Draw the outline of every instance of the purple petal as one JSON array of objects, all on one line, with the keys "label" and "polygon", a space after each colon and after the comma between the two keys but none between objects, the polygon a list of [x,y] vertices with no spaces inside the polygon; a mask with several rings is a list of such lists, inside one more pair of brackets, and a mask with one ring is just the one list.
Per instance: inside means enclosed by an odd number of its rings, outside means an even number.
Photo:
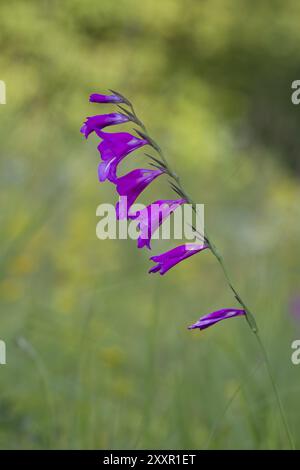
[{"label": "purple petal", "polygon": [[160,176],[163,172],[162,170],[140,169],[136,169],[121,177],[117,179],[116,184],[116,188],[118,193],[121,197],[119,202],[117,203],[116,210],[118,219],[122,219],[128,217],[130,208],[137,198],[143,192],[145,188],[151,184],[153,180]]},{"label": "purple petal", "polygon": [[187,328],[190,329],[194,329],[198,328],[201,330],[205,329],[213,325],[218,322],[229,318],[233,318],[233,317],[245,315],[245,310],[241,309],[223,309],[208,314],[200,318],[197,322]]},{"label": "purple petal", "polygon": [[131,119],[128,117],[121,113],[109,113],[111,114],[98,115],[92,116],[87,118],[80,131],[84,134],[86,138],[94,131],[103,129],[107,126],[119,124],[127,122]]},{"label": "purple petal", "polygon": [[138,226],[140,230],[140,234],[138,238],[138,242],[137,245],[139,249],[146,246],[150,249],[151,248],[150,244],[152,235],[159,227],[169,215],[173,212],[182,204],[186,202],[183,198],[178,200],[159,200],[151,204],[144,209],[131,216],[134,219],[138,219]]},{"label": "purple petal", "polygon": [[207,245],[202,245],[193,243],[195,244],[186,244],[178,246],[177,247],[159,255],[154,256],[149,259],[159,264],[152,267],[149,271],[149,273],[160,272],[161,275],[163,275],[173,267],[182,261],[199,252],[210,247]]},{"label": "purple petal", "polygon": [[101,131],[96,129],[97,135],[102,138],[102,141],[98,148],[101,154],[103,160],[109,159],[111,155],[118,157],[124,157],[129,153],[149,143],[146,139],[141,139],[131,134],[126,132],[122,132],[110,133]]},{"label": "purple petal", "polygon": [[107,133],[97,129],[96,130],[97,135],[103,139],[101,143],[99,144],[98,149],[101,155],[102,161],[113,161],[111,165],[110,170],[107,174],[107,178],[112,182],[116,183],[117,178],[116,174],[118,165],[128,154],[137,149],[149,143],[145,139],[141,139],[132,135],[129,133]]},{"label": "purple petal", "polygon": [[147,272],[151,273],[155,273],[159,271],[160,270],[160,266],[159,265],[155,265]]},{"label": "purple petal", "polygon": [[117,160],[116,159],[112,159],[112,160],[105,161],[100,163],[98,167],[98,178],[100,182],[104,182],[107,178],[111,181],[113,181],[115,177],[117,164]]},{"label": "purple petal", "polygon": [[89,100],[90,102],[101,103],[121,103],[125,101],[119,96],[115,94],[107,95],[99,94],[95,93],[90,95]]}]

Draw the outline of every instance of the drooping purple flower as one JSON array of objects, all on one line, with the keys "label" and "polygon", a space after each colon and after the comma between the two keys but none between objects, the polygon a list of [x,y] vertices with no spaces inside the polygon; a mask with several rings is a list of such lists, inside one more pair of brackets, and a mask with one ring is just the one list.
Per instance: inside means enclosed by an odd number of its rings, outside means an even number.
[{"label": "drooping purple flower", "polygon": [[167,272],[174,266],[193,255],[210,247],[206,244],[201,245],[194,243],[189,243],[187,244],[181,245],[159,255],[154,256],[149,259],[153,261],[157,264],[150,269],[148,273],[154,273],[159,272],[161,276]]},{"label": "drooping purple flower", "polygon": [[89,100],[90,102],[101,103],[123,103],[124,101],[124,99],[120,96],[116,94],[107,95],[95,93],[94,93],[90,95]]},{"label": "drooping purple flower", "polygon": [[117,178],[116,183],[116,188],[119,195],[121,196],[120,200],[117,204],[116,209],[117,219],[123,219],[128,217],[130,208],[135,201],[145,188],[155,179],[163,173],[163,170],[140,169],[136,169],[121,177]]},{"label": "drooping purple flower", "polygon": [[151,249],[150,243],[153,234],[170,214],[175,211],[178,207],[187,201],[184,199],[180,199],[176,200],[160,200],[156,201],[140,211],[138,211],[133,215],[129,217],[138,221],[138,225],[140,232],[137,245],[139,249],[146,246]]},{"label": "drooping purple flower", "polygon": [[103,162],[99,164],[98,171],[98,175],[101,182],[107,179],[115,183],[117,179],[116,173],[118,165],[123,158],[133,151],[143,146],[148,144],[148,140],[139,138],[128,133],[120,132],[122,133],[109,133],[96,130],[97,135],[103,139],[101,143],[99,144],[98,149],[101,155]]},{"label": "drooping purple flower", "polygon": [[200,318],[197,322],[187,328],[190,329],[197,329],[197,328],[201,330],[205,329],[211,326],[220,321],[238,316],[242,316],[246,314],[245,310],[241,309],[222,309],[208,314]]},{"label": "drooping purple flower", "polygon": [[87,118],[80,130],[81,133],[85,135],[86,139],[93,131],[100,130],[107,126],[119,124],[127,122],[130,120],[129,117],[121,113],[109,113],[111,114],[98,115],[92,116]]}]

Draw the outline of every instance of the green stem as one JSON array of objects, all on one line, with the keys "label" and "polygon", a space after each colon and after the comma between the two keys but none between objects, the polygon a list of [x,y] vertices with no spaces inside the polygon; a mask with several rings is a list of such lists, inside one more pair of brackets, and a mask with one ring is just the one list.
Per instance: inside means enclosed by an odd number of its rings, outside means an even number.
[{"label": "green stem", "polygon": [[[233,293],[235,298],[245,311],[245,318],[252,332],[254,333],[259,345],[269,376],[279,410],[281,418],[291,449],[294,451],[295,447],[291,432],[285,415],[277,387],[274,379],[270,362],[265,348],[259,335],[256,321],[254,316],[246,305],[237,291],[233,286],[222,257],[206,231],[206,236],[202,235],[202,239],[208,243],[211,252],[215,257],[219,264],[229,287]],[[133,106],[130,102],[127,102],[137,125],[141,127],[149,139],[150,144],[154,148],[161,158],[167,173],[176,183],[180,191],[188,203],[192,205],[194,211],[196,212],[196,204],[186,192],[182,185],[179,177],[171,168],[161,148],[149,134],[145,125],[137,116]]]}]

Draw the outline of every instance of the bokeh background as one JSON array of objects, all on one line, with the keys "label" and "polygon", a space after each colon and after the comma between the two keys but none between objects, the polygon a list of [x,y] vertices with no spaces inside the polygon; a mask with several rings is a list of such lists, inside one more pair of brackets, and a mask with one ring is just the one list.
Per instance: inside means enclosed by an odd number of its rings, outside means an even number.
[{"label": "bokeh background", "polygon": [[[187,331],[188,325],[214,309],[236,305],[213,257],[206,252],[194,257],[162,277],[148,274],[149,252],[138,251],[133,241],[96,239],[96,206],[117,200],[109,183],[99,184],[97,178],[97,137],[85,141],[78,131],[86,116],[113,109],[88,103],[88,94],[114,88],[129,97],[196,201],[205,204],[206,225],[223,255],[233,280],[256,316],[297,448],[300,444],[299,406],[300,368],[291,363],[291,341],[300,338],[299,236],[300,232],[299,184],[300,108],[291,103],[291,82],[300,78],[300,4],[295,0],[264,2],[256,0],[165,0],[161,2],[153,0],[62,0],[12,0],[0,3],[0,79],[7,83],[7,105],[0,105],[1,178],[0,338],[7,343],[7,365],[0,366],[0,448],[71,448],[87,449],[98,448],[217,448],[287,448],[288,443],[256,341],[243,318],[224,322],[202,333]],[[149,202],[151,197],[172,196],[162,178],[143,194],[141,202]],[[166,250],[166,241],[153,243],[153,253]],[[135,154],[135,163],[147,164],[142,150]],[[127,171],[132,163],[124,162],[122,171]]]}]

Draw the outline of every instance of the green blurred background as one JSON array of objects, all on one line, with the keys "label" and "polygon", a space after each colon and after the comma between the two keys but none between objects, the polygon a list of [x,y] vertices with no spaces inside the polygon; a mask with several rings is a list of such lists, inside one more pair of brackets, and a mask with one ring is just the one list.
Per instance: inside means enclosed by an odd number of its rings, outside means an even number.
[{"label": "green blurred background", "polygon": [[[287,448],[288,444],[269,381],[255,339],[243,319],[234,319],[203,332],[188,332],[186,326],[212,310],[235,305],[214,258],[207,252],[190,259],[163,277],[147,274],[149,252],[136,250],[135,241],[113,240],[100,241],[96,237],[96,207],[103,202],[114,202],[117,198],[108,182],[100,186],[97,179],[98,154],[94,135],[87,143],[78,132],[85,116],[114,109],[87,103],[89,93],[116,89],[130,98],[196,201],[205,204],[206,225],[223,254],[233,280],[256,315],[296,444],[300,446],[299,410],[300,368],[291,364],[291,341],[300,338],[299,308],[300,162],[299,108],[291,103],[291,82],[300,78],[300,4],[295,0],[264,2],[256,0],[162,0],[120,0],[116,3],[109,0],[14,0],[0,3],[0,79],[7,83],[7,105],[0,105],[1,171],[0,338],[7,343],[7,365],[0,366],[0,448],[130,448]],[[172,195],[162,178],[141,197],[141,202]],[[166,242],[154,242],[153,253],[166,250]],[[147,164],[142,150],[135,155],[135,163]],[[122,171],[132,167],[130,162],[124,163]]]}]

